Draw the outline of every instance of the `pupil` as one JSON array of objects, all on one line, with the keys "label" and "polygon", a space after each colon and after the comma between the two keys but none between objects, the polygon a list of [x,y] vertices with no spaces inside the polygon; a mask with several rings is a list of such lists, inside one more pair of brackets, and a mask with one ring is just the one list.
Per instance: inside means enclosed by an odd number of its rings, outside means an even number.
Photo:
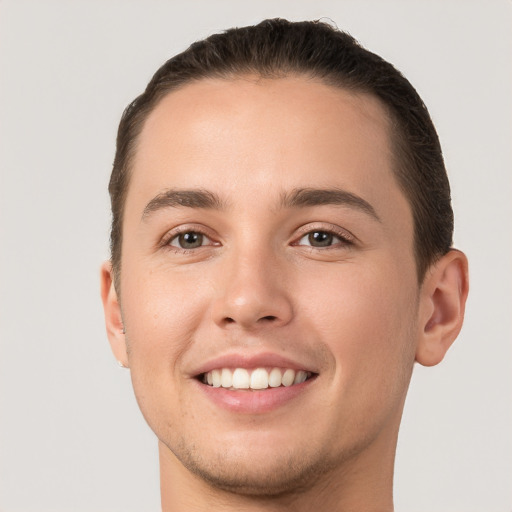
[{"label": "pupil", "polygon": [[199,247],[202,245],[203,235],[199,233],[193,232],[188,232],[180,235],[179,238],[179,243],[182,248],[187,248],[187,249]]},{"label": "pupil", "polygon": [[313,232],[309,234],[309,240],[310,244],[319,247],[324,247],[332,245],[333,235],[329,233],[321,231],[316,231],[318,232]]}]

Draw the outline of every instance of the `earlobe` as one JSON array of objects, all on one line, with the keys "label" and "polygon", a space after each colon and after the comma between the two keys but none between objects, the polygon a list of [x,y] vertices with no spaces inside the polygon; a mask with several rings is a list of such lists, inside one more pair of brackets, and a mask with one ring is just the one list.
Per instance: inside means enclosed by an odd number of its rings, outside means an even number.
[{"label": "earlobe", "polygon": [[416,361],[425,366],[432,366],[440,363],[453,342],[461,330],[469,287],[468,274],[468,264],[466,256],[458,250],[451,250],[436,262],[428,272],[423,283],[422,290],[420,317],[420,331],[416,354]]},{"label": "earlobe", "polygon": [[128,361],[125,334],[125,329],[123,323],[120,306],[112,275],[113,275],[111,262],[106,260],[101,267],[101,296],[103,304],[107,334],[113,354],[123,367],[128,367]]}]

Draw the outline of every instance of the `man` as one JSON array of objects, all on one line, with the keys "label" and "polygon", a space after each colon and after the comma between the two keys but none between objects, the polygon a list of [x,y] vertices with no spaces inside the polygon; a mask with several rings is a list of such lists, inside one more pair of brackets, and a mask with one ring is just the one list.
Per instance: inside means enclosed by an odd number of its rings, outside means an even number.
[{"label": "man", "polygon": [[115,357],[130,370],[134,389],[142,414],[159,439],[162,503],[163,511],[218,510],[391,511],[394,456],[401,415],[414,362],[429,366],[439,363],[460,330],[468,288],[466,257],[451,247],[453,226],[450,192],[437,135],[427,111],[414,89],[391,65],[359,46],[351,37],[323,23],[268,20],[256,26],[230,30],[196,43],[160,68],[143,94],[128,107],[121,121],[110,188],[113,214],[111,259],[102,268],[102,292],[108,335]]}]

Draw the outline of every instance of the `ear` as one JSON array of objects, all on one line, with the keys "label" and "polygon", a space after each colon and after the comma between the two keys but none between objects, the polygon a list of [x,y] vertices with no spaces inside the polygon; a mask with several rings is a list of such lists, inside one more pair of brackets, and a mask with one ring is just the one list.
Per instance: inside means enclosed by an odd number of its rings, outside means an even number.
[{"label": "ear", "polygon": [[432,366],[441,362],[449,348],[461,330],[469,287],[467,258],[463,253],[457,250],[451,250],[428,270],[421,289],[420,324],[420,334],[416,352],[416,361],[425,366]]},{"label": "ear", "polygon": [[110,261],[105,261],[101,267],[101,295],[103,304],[107,334],[110,344],[113,353],[121,366],[128,367],[127,349],[121,310],[114,284],[112,266]]}]

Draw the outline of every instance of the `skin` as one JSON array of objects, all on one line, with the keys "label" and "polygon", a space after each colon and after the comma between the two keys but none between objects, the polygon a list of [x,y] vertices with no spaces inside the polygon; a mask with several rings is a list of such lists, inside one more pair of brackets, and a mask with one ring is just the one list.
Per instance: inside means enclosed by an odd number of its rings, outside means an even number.
[{"label": "skin", "polygon": [[[394,177],[389,124],[383,106],[371,96],[351,93],[300,77],[268,80],[248,76],[233,80],[202,80],[166,96],[146,120],[136,152],[124,216],[120,297],[116,293],[108,261],[102,268],[102,292],[109,338],[116,358],[130,368],[135,394],[144,417],[159,439],[163,510],[312,510],[392,510],[392,475],[398,429],[414,361],[430,366],[439,362],[460,330],[468,288],[466,256],[452,250],[431,267],[419,287],[413,251],[413,224],[411,210]],[[216,357],[233,353],[247,355],[270,353],[290,359],[316,375],[294,398],[266,412],[243,413],[221,407],[202,392],[196,375],[201,365]],[[342,190],[370,204],[373,213],[355,203],[284,205],[282,200],[298,189]],[[154,198],[168,190],[206,190],[218,196],[222,209],[155,205]],[[180,232],[204,232],[203,245],[184,251],[176,235]],[[310,232],[332,233],[331,245],[314,247]]]}]

